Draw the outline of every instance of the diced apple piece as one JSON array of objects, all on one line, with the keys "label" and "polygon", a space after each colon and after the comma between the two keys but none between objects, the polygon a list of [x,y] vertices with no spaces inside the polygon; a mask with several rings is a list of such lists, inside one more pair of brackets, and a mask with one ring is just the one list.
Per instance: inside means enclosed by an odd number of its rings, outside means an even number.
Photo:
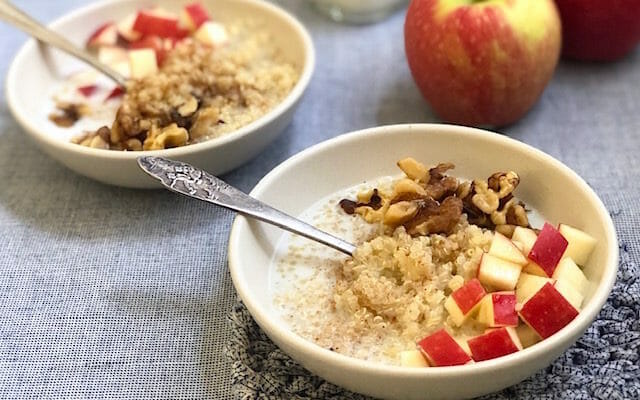
[{"label": "diced apple piece", "polygon": [[401,351],[400,356],[401,366],[408,367],[430,367],[427,361],[423,355],[419,350],[409,350],[407,351]]},{"label": "diced apple piece", "polygon": [[115,86],[111,91],[104,100],[104,102],[106,102],[112,99],[118,98],[124,94],[124,91],[122,87],[118,86]]},{"label": "diced apple piece", "polygon": [[486,293],[484,288],[481,284],[478,279],[474,278],[452,293],[446,300],[444,304],[445,309],[449,312],[450,317],[455,325],[459,326],[471,315]]},{"label": "diced apple piece", "polygon": [[443,329],[441,329],[426,337],[418,342],[419,349],[427,359],[431,366],[445,366],[462,365],[472,361],[471,357],[464,350],[452,337],[452,336]]},{"label": "diced apple piece", "polygon": [[114,63],[110,65],[114,70],[120,73],[123,77],[127,78],[131,77],[131,71],[128,51],[127,53],[127,57],[128,58],[123,61]]},{"label": "diced apple piece", "polygon": [[581,266],[585,265],[597,242],[596,239],[584,232],[578,229],[565,224],[559,224],[559,231],[565,238],[569,242],[564,254],[564,257],[569,257],[573,259],[575,263]]},{"label": "diced apple piece", "polygon": [[510,239],[498,232],[495,232],[488,254],[520,265],[524,265],[528,262],[526,258]]},{"label": "diced apple piece", "polygon": [[577,310],[580,310],[584,297],[570,282],[563,280],[559,280],[555,282],[554,287],[557,291],[561,293],[564,298]]},{"label": "diced apple piece", "polygon": [[574,287],[576,291],[583,296],[587,293],[589,286],[589,282],[585,275],[575,262],[570,257],[564,257],[558,264],[552,277],[558,281],[565,281]]},{"label": "diced apple piece", "polygon": [[489,254],[484,254],[478,269],[478,278],[481,283],[492,287],[497,290],[513,290],[515,287],[522,269],[521,265],[493,256]]},{"label": "diced apple piece", "polygon": [[98,51],[98,59],[103,63],[111,66],[115,64],[120,62],[127,61],[128,57],[126,50],[120,47],[116,46],[103,46]]},{"label": "diced apple piece", "polygon": [[567,240],[551,225],[547,223],[545,223],[532,248],[528,255],[529,259],[541,267],[549,277],[553,275],[553,271],[562,257],[568,244]]},{"label": "diced apple piece", "polygon": [[208,46],[217,47],[225,44],[228,40],[228,35],[225,28],[222,24],[210,21],[207,21],[200,26],[194,35],[195,39]]},{"label": "diced apple piece", "polygon": [[181,26],[192,31],[194,31],[199,28],[202,24],[211,19],[207,10],[202,4],[197,2],[195,3],[189,4],[184,7],[180,14],[179,20]]},{"label": "diced apple piece", "polygon": [[182,38],[189,34],[185,32],[178,26],[178,18],[175,16],[159,10],[142,10],[137,15],[133,25],[133,30],[140,33],[144,36],[157,36],[163,38]]},{"label": "diced apple piece", "polygon": [[85,86],[81,86],[77,88],[78,92],[80,92],[83,96],[88,97],[90,97],[97,89],[97,85],[89,85]]},{"label": "diced apple piece", "polygon": [[520,276],[518,281],[516,285],[516,300],[517,304],[523,304],[545,285],[547,283],[553,284],[554,280],[550,278],[529,274],[523,272]]},{"label": "diced apple piece", "polygon": [[165,48],[165,41],[161,37],[152,35],[148,35],[137,41],[130,43],[129,49],[152,49],[156,54],[156,60],[159,66],[162,64],[168,52]]},{"label": "diced apple piece", "polygon": [[523,305],[519,312],[520,317],[543,338],[547,338],[555,333],[571,322],[578,314],[578,310],[570,304],[560,292],[550,283],[546,283],[527,301]]},{"label": "diced apple piece", "polygon": [[482,301],[480,307],[477,320],[489,327],[494,327],[517,326],[519,321],[515,308],[516,304],[516,296],[514,291],[505,291],[503,292],[495,292],[487,294]]},{"label": "diced apple piece", "polygon": [[89,48],[98,48],[101,46],[114,46],[117,44],[118,36],[117,28],[114,23],[108,22],[99,27],[89,38],[86,45]]},{"label": "diced apple piece", "polygon": [[466,353],[470,355],[471,353],[471,351],[467,342],[467,340],[470,338],[466,337],[462,336],[463,337],[454,337],[454,339],[458,344]]},{"label": "diced apple piece", "polygon": [[528,255],[530,251],[537,239],[537,234],[532,229],[526,228],[520,226],[516,226],[513,234],[511,239],[512,241],[521,243],[523,247],[522,252],[524,255]]},{"label": "diced apple piece", "polygon": [[540,341],[541,337],[530,327],[526,324],[521,324],[516,327],[516,332],[521,343],[523,348],[527,348]]},{"label": "diced apple piece", "polygon": [[129,51],[129,61],[131,72],[131,78],[136,79],[141,79],[151,74],[156,73],[158,69],[157,67],[156,54],[154,50],[150,49],[137,49]]},{"label": "diced apple piece", "polygon": [[510,327],[505,327],[497,329],[493,329],[483,334],[468,340],[473,360],[478,361],[488,360],[506,355],[522,350],[522,346],[514,328]]},{"label": "diced apple piece", "polygon": [[538,276],[543,277],[548,277],[548,276],[544,269],[534,262],[530,261],[527,265],[524,266],[523,271],[529,274]]},{"label": "diced apple piece", "polygon": [[117,24],[117,30],[120,36],[126,40],[132,42],[138,40],[142,37],[142,33],[139,32],[133,29],[134,24],[137,18],[137,13],[131,13]]}]

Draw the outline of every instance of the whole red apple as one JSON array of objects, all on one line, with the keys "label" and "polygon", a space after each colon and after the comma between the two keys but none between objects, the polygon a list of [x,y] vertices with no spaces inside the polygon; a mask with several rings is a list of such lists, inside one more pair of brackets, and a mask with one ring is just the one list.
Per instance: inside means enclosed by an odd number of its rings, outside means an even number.
[{"label": "whole red apple", "polygon": [[501,126],[514,122],[523,116],[536,102],[553,74],[560,54],[561,30],[559,15],[552,0],[413,0],[408,9],[404,29],[406,54],[410,69],[418,88],[437,114],[444,120],[458,124]]},{"label": "whole red apple", "polygon": [[563,42],[562,53],[564,57],[581,60],[598,61],[611,61],[621,58],[632,50],[640,41],[640,1],[634,0],[556,0],[562,23]]}]

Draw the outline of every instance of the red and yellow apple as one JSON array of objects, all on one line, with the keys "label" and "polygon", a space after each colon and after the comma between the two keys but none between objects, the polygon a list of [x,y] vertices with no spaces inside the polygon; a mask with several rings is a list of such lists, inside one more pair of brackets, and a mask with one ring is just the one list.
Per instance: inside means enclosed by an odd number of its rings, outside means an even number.
[{"label": "red and yellow apple", "polygon": [[510,327],[504,327],[502,328],[489,330],[483,334],[468,340],[468,344],[474,361],[483,361],[499,357],[513,353],[524,349],[514,328]]},{"label": "red and yellow apple", "polygon": [[447,310],[452,321],[457,326],[462,325],[479,304],[484,297],[486,292],[479,280],[474,278],[458,289],[452,292],[452,293],[446,300],[444,304],[445,309]]},{"label": "red and yellow apple", "polygon": [[418,348],[424,355],[431,366],[444,366],[463,365],[472,361],[471,357],[464,350],[448,332],[442,329],[424,338],[418,342]]},{"label": "red and yellow apple", "polygon": [[561,29],[559,16],[553,0],[413,0],[408,9],[404,29],[406,57],[413,77],[422,94],[437,114],[446,121],[468,125],[480,125],[503,126],[514,122],[523,116],[537,101],[551,77],[558,61],[561,43]]},{"label": "red and yellow apple", "polygon": [[598,61],[610,61],[618,59],[630,52],[640,41],[640,1],[628,0],[555,0],[561,16],[563,41],[562,53],[564,57],[581,60]]}]

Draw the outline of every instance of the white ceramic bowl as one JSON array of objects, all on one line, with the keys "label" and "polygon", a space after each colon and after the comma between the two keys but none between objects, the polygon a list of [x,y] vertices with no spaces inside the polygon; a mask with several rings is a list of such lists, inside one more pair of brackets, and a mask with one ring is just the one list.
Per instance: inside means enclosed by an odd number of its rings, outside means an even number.
[{"label": "white ceramic bowl", "polygon": [[568,326],[549,338],[520,352],[496,359],[463,366],[416,369],[381,365],[350,358],[322,348],[291,332],[271,308],[271,301],[265,282],[269,282],[268,267],[281,231],[263,223],[239,217],[234,221],[229,244],[229,264],[233,281],[239,295],[258,324],[278,346],[309,370],[331,382],[357,392],[388,399],[460,399],[486,394],[514,384],[548,365],[580,337],[595,317],[608,297],[616,275],[618,260],[618,245],[613,224],[607,211],[593,190],[573,171],[550,156],[525,144],[501,135],[477,129],[447,125],[396,125],[365,130],[347,134],[319,144],[292,157],[277,167],[259,182],[250,194],[293,215],[298,215],[319,199],[340,190],[380,176],[397,174],[396,161],[408,155],[429,164],[447,161],[455,163],[454,175],[470,177],[486,177],[498,170],[515,170],[522,178],[516,194],[551,223],[563,222],[580,227],[598,239],[598,243],[584,271],[587,277],[596,284],[586,297],[583,310]]},{"label": "white ceramic bowl", "polygon": [[[158,183],[144,174],[138,167],[135,160],[141,153],[102,150],[89,148],[70,143],[67,136],[47,118],[51,109],[53,89],[71,72],[90,68],[63,53],[39,45],[33,40],[29,40],[18,53],[9,70],[6,82],[6,93],[9,106],[16,119],[45,152],[74,171],[102,182],[120,186],[139,188],[157,187]],[[292,16],[278,7],[260,0],[202,0],[216,18],[221,23],[248,16],[260,20],[273,36],[274,41],[281,50],[284,57],[298,67],[301,74],[298,82],[288,96],[275,108],[254,122],[223,137],[197,144],[146,153],[182,160],[199,166],[215,174],[221,174],[240,165],[256,155],[278,136],[291,121],[295,109],[310,80],[315,65],[315,54],[310,36],[304,27]],[[73,12],[52,23],[50,27],[82,46],[88,37],[101,23],[111,20],[118,21],[134,10],[151,5],[158,5],[170,10],[176,10],[189,1],[153,0],[143,2],[132,0],[108,0],[89,5]]]}]

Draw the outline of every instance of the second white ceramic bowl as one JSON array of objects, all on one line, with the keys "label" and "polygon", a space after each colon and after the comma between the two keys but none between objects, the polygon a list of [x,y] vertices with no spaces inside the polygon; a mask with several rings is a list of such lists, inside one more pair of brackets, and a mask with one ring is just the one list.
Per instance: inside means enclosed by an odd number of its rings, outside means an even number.
[{"label": "second white ceramic bowl", "polygon": [[[105,183],[134,188],[150,188],[159,186],[157,182],[143,173],[136,164],[136,158],[144,153],[102,150],[80,146],[69,142],[68,135],[61,132],[48,118],[54,89],[70,71],[76,71],[90,68],[63,53],[38,44],[31,39],[21,48],[10,67],[6,82],[7,101],[14,116],[27,133],[52,157],[76,172]],[[292,16],[278,7],[261,0],[202,0],[218,22],[225,22],[249,17],[259,20],[272,35],[274,42],[286,59],[298,67],[300,71],[299,81],[287,97],[276,107],[254,122],[220,138],[200,143],[177,148],[144,152],[145,155],[155,155],[176,159],[195,164],[214,174],[222,174],[244,163],[256,155],[280,134],[291,121],[295,110],[311,78],[315,63],[315,54],[310,36],[304,27]],[[53,22],[50,27],[81,46],[96,28],[107,21],[118,21],[138,9],[155,5],[176,11],[189,1],[157,0],[140,2],[135,0],[107,0],[83,7]]]},{"label": "second white ceramic bowl", "polygon": [[239,217],[234,221],[229,244],[229,264],[233,281],[240,297],[258,324],[278,346],[309,370],[331,382],[357,392],[388,399],[459,399],[482,395],[514,384],[548,365],[578,339],[591,323],[607,299],[615,279],[618,262],[618,246],[613,224],[607,211],[593,190],[573,171],[550,156],[525,144],[498,134],[471,128],[443,125],[401,125],[375,128],[344,135],[312,147],[284,162],[261,180],[250,194],[295,216],[300,214],[319,199],[343,189],[381,176],[397,174],[396,160],[411,156],[425,163],[453,162],[456,166],[453,174],[465,177],[486,177],[499,170],[514,170],[520,175],[521,181],[516,195],[554,225],[561,222],[579,227],[598,239],[598,243],[583,272],[593,284],[579,315],[567,326],[549,338],[522,351],[500,358],[463,366],[427,368],[407,368],[381,365],[348,357],[317,346],[290,331],[272,308],[270,295],[264,282],[269,282],[269,265],[282,231],[265,224]]}]

